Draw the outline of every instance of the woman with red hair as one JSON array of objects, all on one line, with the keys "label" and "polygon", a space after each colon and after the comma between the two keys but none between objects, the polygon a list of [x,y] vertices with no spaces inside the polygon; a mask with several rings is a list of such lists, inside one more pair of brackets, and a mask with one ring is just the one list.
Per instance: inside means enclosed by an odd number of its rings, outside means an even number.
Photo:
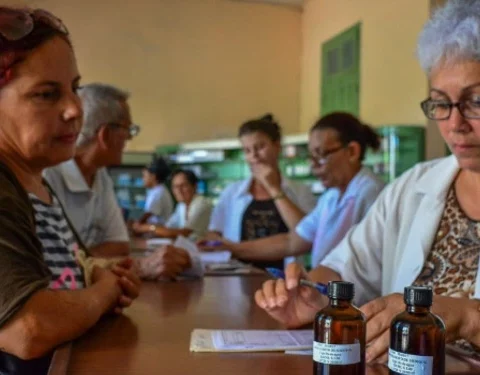
[{"label": "woman with red hair", "polygon": [[58,201],[42,178],[43,169],[72,158],[81,126],[82,108],[76,92],[80,80],[75,57],[66,28],[60,20],[46,11],[0,7],[0,265],[0,374],[46,373],[53,348],[84,333],[104,314],[110,311],[119,311],[130,304],[138,294],[139,281],[131,269],[131,262],[128,258],[108,270],[96,266],[87,276],[75,257],[81,244],[71,227]]}]

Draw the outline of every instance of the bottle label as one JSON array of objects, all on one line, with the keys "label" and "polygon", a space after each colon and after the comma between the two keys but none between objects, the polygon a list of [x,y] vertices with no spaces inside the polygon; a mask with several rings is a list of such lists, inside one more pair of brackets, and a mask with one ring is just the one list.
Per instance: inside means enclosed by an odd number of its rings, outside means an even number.
[{"label": "bottle label", "polygon": [[360,343],[350,344],[345,345],[335,344],[327,344],[314,341],[313,346],[313,360],[318,363],[326,364],[331,365],[349,365],[359,363],[361,359],[360,356]]},{"label": "bottle label", "polygon": [[389,349],[389,353],[388,364],[389,369],[400,374],[405,375],[431,375],[433,371],[433,356],[421,356],[408,354]]}]

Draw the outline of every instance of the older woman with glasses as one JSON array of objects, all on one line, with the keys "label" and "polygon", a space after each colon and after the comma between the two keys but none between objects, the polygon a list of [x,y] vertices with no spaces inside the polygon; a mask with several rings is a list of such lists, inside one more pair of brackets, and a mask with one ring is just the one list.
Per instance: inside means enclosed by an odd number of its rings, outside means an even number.
[{"label": "older woman with glasses", "polygon": [[402,293],[405,286],[414,284],[433,288],[435,295],[432,310],[446,322],[447,340],[455,343],[454,348],[473,355],[480,345],[480,278],[478,274],[480,245],[480,126],[480,1],[453,0],[436,12],[421,33],[418,44],[418,57],[429,78],[431,87],[429,98],[421,103],[422,108],[428,118],[436,121],[443,137],[453,153],[451,157],[419,164],[385,189],[366,217],[309,276],[298,265],[292,265],[286,272],[286,282],[268,282],[256,293],[256,302],[275,318],[290,326],[299,326],[313,320],[316,312],[328,302],[325,297],[299,285],[299,278],[308,277],[315,281],[346,280],[356,284],[356,303],[361,305],[367,319],[368,360],[385,360],[389,342],[389,329],[392,318],[404,308]]},{"label": "older woman with glasses", "polygon": [[288,256],[296,256],[312,251],[312,265],[316,266],[343,238],[350,228],[362,220],[384,186],[383,182],[368,168],[362,165],[366,152],[370,148],[376,151],[380,145],[379,135],[369,126],[364,124],[348,113],[336,112],[325,116],[318,120],[310,130],[309,139],[309,148],[312,172],[322,183],[327,190],[319,199],[315,209],[307,215],[288,233],[284,233],[260,239],[235,243],[227,240],[221,240],[220,249],[229,248],[237,258],[248,261],[257,261],[269,262],[281,260]]},{"label": "older woman with glasses", "polygon": [[53,348],[82,334],[97,322],[102,315],[129,305],[138,294],[139,280],[131,270],[131,260],[126,260],[109,270],[97,267],[87,275],[74,258],[82,242],[74,233],[57,198],[49,189],[41,176],[44,169],[69,159],[73,156],[81,125],[82,109],[77,93],[80,79],[74,53],[65,27],[60,20],[44,10],[22,10],[0,7],[0,279],[0,374],[46,374]]}]

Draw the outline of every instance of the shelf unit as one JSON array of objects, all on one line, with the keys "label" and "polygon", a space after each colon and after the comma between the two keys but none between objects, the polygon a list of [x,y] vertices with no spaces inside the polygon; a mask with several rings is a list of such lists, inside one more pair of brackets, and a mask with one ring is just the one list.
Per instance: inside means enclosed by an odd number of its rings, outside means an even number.
[{"label": "shelf unit", "polygon": [[[160,146],[156,149],[156,153],[165,157],[177,168],[182,168],[194,171],[199,178],[198,193],[210,198],[214,204],[227,184],[247,178],[250,174],[248,165],[245,161],[239,140],[233,139],[225,139],[216,141],[187,143],[180,145],[174,152],[171,146],[164,147]],[[320,194],[323,190],[322,186],[311,174],[308,160],[307,135],[285,136],[280,161],[280,167],[283,174],[287,177],[309,185],[316,194]]]},{"label": "shelf unit", "polygon": [[154,157],[154,153],[144,152],[124,152],[121,166],[108,167],[108,170],[113,182],[116,196],[120,206],[124,214],[124,219],[137,219],[143,214],[144,210],[146,191],[145,187],[143,186],[142,173],[143,168],[151,162]]}]

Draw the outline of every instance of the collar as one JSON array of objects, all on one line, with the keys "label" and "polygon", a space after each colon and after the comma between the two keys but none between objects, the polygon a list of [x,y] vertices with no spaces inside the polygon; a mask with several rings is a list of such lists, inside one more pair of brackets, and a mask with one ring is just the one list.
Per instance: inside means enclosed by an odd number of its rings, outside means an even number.
[{"label": "collar", "polygon": [[[236,192],[236,196],[238,197],[243,196],[251,196],[250,192],[249,192],[253,179],[252,175],[248,178],[240,182],[239,187]],[[291,185],[291,181],[281,176],[281,187],[282,189],[286,194],[292,190]]]},{"label": "collar", "polygon": [[[66,186],[72,193],[80,193],[91,192],[94,188],[91,189],[86,182],[84,177],[74,159],[72,159],[59,165],[59,169]],[[98,170],[94,180],[94,186],[98,179]]]},{"label": "collar", "polygon": [[329,188],[324,194],[327,198],[323,198],[336,202],[335,204],[342,205],[349,200],[354,199],[363,191],[362,186],[368,181],[377,181],[381,184],[381,180],[367,167],[363,166],[352,179],[349,183],[343,195],[338,188]]},{"label": "collar", "polygon": [[360,187],[364,184],[365,180],[380,180],[368,167],[362,166],[362,167],[353,178],[348,185],[346,190],[342,197],[342,200],[345,199],[355,198],[361,190]]},{"label": "collar", "polygon": [[440,201],[445,200],[449,190],[460,169],[456,157],[453,155],[440,159],[430,168],[424,172],[416,182],[415,187],[415,191],[428,195],[430,195]]}]

